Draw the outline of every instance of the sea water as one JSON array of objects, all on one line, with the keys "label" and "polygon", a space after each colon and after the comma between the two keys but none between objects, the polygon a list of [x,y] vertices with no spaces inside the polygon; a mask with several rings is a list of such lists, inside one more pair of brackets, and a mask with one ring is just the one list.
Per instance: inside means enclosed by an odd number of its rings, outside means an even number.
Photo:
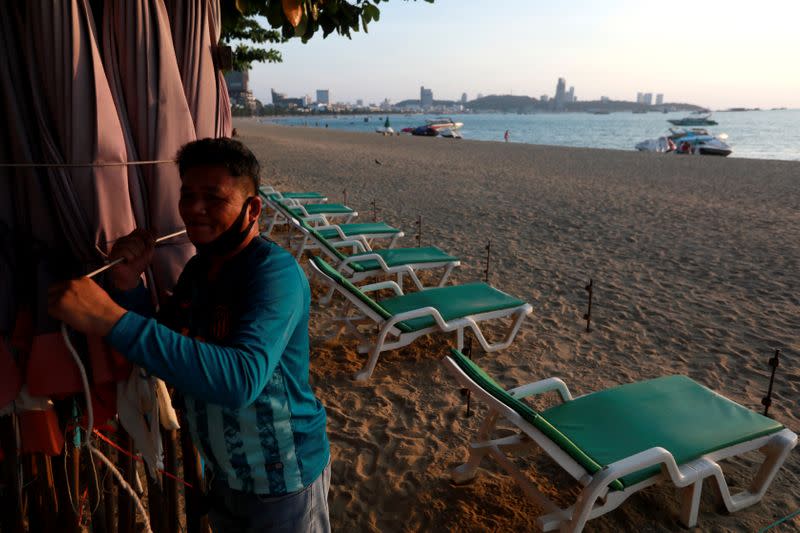
[{"label": "sea water", "polygon": [[[634,150],[634,145],[640,141],[668,134],[668,127],[678,128],[666,121],[687,116],[686,112],[636,114],[628,112],[616,112],[605,115],[598,115],[587,113],[549,113],[527,114],[494,113],[490,114],[454,114],[449,116],[455,121],[465,123],[460,131],[464,139],[503,142],[505,130],[509,130],[509,142],[577,147]],[[711,118],[718,122],[718,126],[702,126],[715,135],[725,133],[729,136],[726,141],[733,149],[732,157],[789,160],[800,160],[800,109],[794,110],[773,110],[734,112],[715,112]],[[376,129],[383,127],[386,115],[315,115],[278,118],[270,121],[275,123],[296,126],[323,127],[374,133]],[[389,114],[390,125],[396,131],[425,124],[425,120],[436,116],[421,114]],[[430,142],[458,142],[453,139],[431,138]]]}]

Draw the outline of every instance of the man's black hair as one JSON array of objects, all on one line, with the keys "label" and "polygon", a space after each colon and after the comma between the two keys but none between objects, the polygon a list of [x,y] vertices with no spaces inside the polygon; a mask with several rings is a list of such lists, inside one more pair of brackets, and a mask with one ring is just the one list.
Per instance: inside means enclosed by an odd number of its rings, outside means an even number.
[{"label": "man's black hair", "polygon": [[176,156],[176,161],[179,167],[180,176],[184,176],[187,171],[195,167],[208,166],[216,166],[226,168],[232,177],[247,178],[254,188],[248,191],[248,194],[258,194],[260,165],[254,154],[241,142],[228,138],[206,138],[190,142],[181,147]]}]

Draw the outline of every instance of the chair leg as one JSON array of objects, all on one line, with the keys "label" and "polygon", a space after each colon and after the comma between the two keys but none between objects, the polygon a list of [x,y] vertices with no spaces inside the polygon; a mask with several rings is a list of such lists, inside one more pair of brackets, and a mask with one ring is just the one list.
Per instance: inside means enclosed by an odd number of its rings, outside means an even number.
[{"label": "chair leg", "polygon": [[682,489],[680,497],[681,501],[680,520],[685,527],[690,528],[696,526],[698,518],[699,507],[702,490],[703,478]]},{"label": "chair leg", "polygon": [[488,440],[493,431],[498,419],[498,413],[495,411],[490,411],[482,423],[478,431],[478,441],[470,444],[468,461],[463,464],[456,467],[451,470],[451,480],[457,484],[464,484],[473,480],[477,473],[478,467],[482,460],[489,452],[491,448],[487,446],[481,446],[482,443]]},{"label": "chair leg", "polygon": [[369,359],[365,367],[354,375],[354,379],[357,381],[364,382],[368,381],[376,365],[383,347],[386,338],[391,327],[384,327],[381,331],[372,350],[371,350]]}]

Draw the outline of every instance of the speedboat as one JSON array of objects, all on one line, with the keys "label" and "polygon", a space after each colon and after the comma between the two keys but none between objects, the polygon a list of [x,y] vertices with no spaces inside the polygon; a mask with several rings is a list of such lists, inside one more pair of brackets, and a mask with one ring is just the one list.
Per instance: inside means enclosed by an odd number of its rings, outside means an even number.
[{"label": "speedboat", "polygon": [[709,113],[695,112],[681,119],[667,119],[672,124],[678,126],[692,126],[713,125],[717,125],[718,123],[710,118],[711,114]]},{"label": "speedboat", "polygon": [[731,147],[725,142],[728,138],[727,134],[713,135],[707,130],[703,128],[684,129],[680,128],[671,128],[668,135],[662,136],[656,139],[649,139],[636,144],[635,148],[640,151],[687,154],[714,155],[726,157],[732,153]]},{"label": "speedboat", "polygon": [[409,133],[416,136],[438,136],[438,131],[429,126],[425,125],[426,126],[410,127],[402,128],[401,132],[405,133]]},{"label": "speedboat", "polygon": [[447,138],[454,138],[458,139],[462,138],[461,133],[456,129],[445,128],[440,130],[439,131],[439,136]]},{"label": "speedboat", "polygon": [[463,125],[463,123],[454,121],[449,117],[437,117],[439,118],[426,120],[427,126],[437,131],[441,130],[446,129],[453,131],[460,129]]},{"label": "speedboat", "polygon": [[669,138],[676,146],[676,153],[692,153],[704,155],[713,155],[725,157],[732,153],[731,147],[725,142],[728,138],[728,134],[713,135],[707,130],[703,128],[693,128],[688,130],[681,128],[670,128],[670,133]]}]

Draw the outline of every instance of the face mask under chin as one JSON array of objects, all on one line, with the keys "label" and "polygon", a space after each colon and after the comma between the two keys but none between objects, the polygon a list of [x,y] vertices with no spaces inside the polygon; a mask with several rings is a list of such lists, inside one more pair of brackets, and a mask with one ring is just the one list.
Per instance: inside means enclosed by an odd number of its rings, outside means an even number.
[{"label": "face mask under chin", "polygon": [[246,238],[256,220],[253,220],[244,230],[240,229],[246,217],[249,205],[251,201],[254,197],[250,196],[245,201],[239,215],[229,228],[223,232],[211,242],[195,245],[198,255],[207,256],[223,256],[228,254],[235,250]]}]

